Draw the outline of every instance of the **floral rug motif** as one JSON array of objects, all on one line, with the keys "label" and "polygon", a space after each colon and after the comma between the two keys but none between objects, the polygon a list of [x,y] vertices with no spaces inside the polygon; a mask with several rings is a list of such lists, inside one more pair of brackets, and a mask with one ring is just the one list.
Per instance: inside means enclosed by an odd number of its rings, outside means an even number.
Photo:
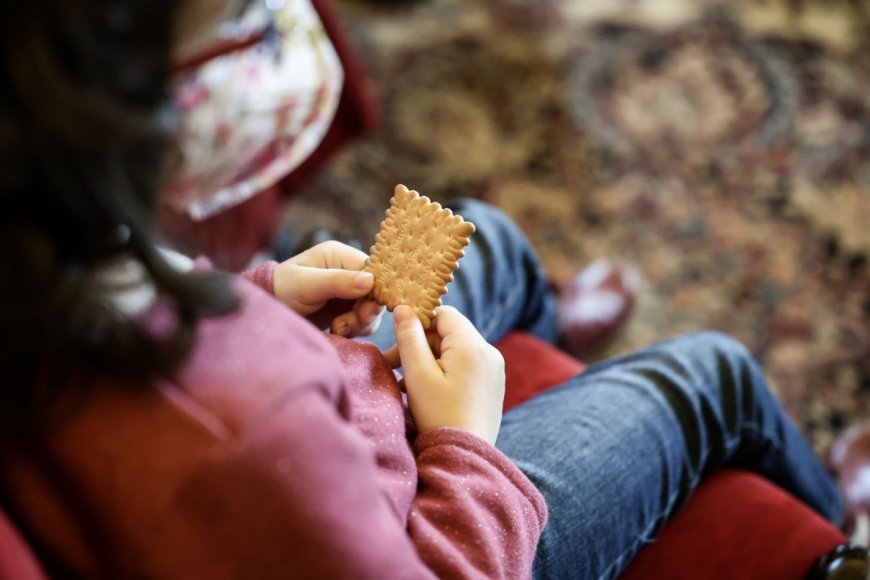
[{"label": "floral rug motif", "polygon": [[609,256],[634,265],[644,277],[638,307],[627,329],[595,357],[613,355],[679,333],[711,328],[734,334],[760,358],[778,394],[821,452],[848,423],[870,419],[870,34],[870,17],[854,2],[739,2],[591,0],[527,0],[372,2],[346,0],[337,4],[383,105],[383,123],[378,133],[349,148],[288,206],[287,223],[298,228],[316,224],[341,229],[363,240],[371,240],[396,182],[440,200],[463,194],[484,198],[510,213],[534,242],[557,286],[594,257]]}]

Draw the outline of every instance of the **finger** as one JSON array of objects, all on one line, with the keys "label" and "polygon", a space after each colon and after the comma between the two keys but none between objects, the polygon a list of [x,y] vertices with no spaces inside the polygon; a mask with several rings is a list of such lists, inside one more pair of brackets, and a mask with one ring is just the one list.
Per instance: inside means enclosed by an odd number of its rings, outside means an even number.
[{"label": "finger", "polygon": [[360,325],[356,315],[353,311],[349,311],[333,319],[330,328],[330,332],[333,334],[348,338],[352,337]]},{"label": "finger", "polygon": [[432,329],[439,338],[437,353],[440,361],[450,352],[456,350],[467,353],[474,352],[477,348],[487,344],[485,339],[468,319],[455,308],[447,306],[441,306],[436,311],[436,316],[433,322]]},{"label": "finger", "polygon": [[[398,345],[394,345],[387,350],[382,352],[384,356],[394,369],[401,366],[401,362],[399,356]],[[434,357],[437,359],[440,352],[440,345],[441,341],[437,334],[428,332],[426,334],[427,342]]]},{"label": "finger", "polygon": [[326,269],[341,269],[358,271],[363,269],[368,258],[367,254],[357,249],[337,241],[329,241],[320,243],[292,258],[288,261],[298,265]]},{"label": "finger", "polygon": [[365,298],[361,298],[355,303],[354,307],[361,325],[370,326],[381,318],[385,309],[383,306],[372,300]]},{"label": "finger", "polygon": [[392,368],[399,368],[401,364],[399,353],[397,345],[394,345],[387,350],[382,352],[383,355]]},{"label": "finger", "polygon": [[443,375],[443,372],[437,363],[430,349],[425,332],[420,321],[413,310],[409,307],[402,305],[395,308],[393,319],[400,360],[406,376],[411,385],[424,381],[427,376]]},{"label": "finger", "polygon": [[293,274],[294,285],[293,292],[295,299],[299,302],[306,305],[320,307],[327,301],[333,299],[355,299],[365,296],[371,292],[374,282],[373,275],[368,272],[334,269],[323,269],[299,266]]},{"label": "finger", "polygon": [[349,338],[368,336],[372,334],[379,328],[382,318],[378,317],[368,324],[363,324],[354,312],[349,312],[334,318],[330,326],[330,333]]},{"label": "finger", "polygon": [[440,337],[444,338],[450,335],[458,335],[462,336],[467,335],[470,331],[479,336],[479,333],[469,319],[452,306],[443,305],[436,308],[436,315],[434,319],[434,329]]},{"label": "finger", "polygon": [[367,336],[373,333],[380,325],[384,308],[372,301],[365,298],[360,298],[353,305],[352,309],[335,316],[331,324],[331,333],[347,337]]},{"label": "finger", "polygon": [[370,322],[357,330],[357,336],[368,336],[373,334],[377,331],[381,324],[383,319],[383,311],[377,316]]},{"label": "finger", "polygon": [[441,351],[441,347],[442,339],[436,332],[432,331],[426,333],[427,341],[433,354],[436,359],[440,358]]}]

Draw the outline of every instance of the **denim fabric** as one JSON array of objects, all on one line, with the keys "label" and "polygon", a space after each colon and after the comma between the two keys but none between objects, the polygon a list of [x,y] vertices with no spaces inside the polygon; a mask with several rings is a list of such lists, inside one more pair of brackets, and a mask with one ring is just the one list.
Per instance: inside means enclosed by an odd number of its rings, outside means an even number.
[{"label": "denim fabric", "polygon": [[[632,354],[590,366],[584,373],[506,413],[496,445],[516,463],[544,494],[549,508],[549,520],[539,545],[534,570],[535,578],[611,578],[616,576],[686,500],[703,475],[723,465],[739,466],[757,472],[798,497],[834,523],[842,518],[842,502],[835,484],[769,390],[759,367],[745,347],[723,334],[708,332],[668,340]],[[462,311],[491,343],[513,329],[521,329],[552,340],[556,331],[554,302],[538,260],[525,237],[509,219],[489,205],[465,199],[453,208],[478,226],[444,301]],[[374,340],[383,349],[393,344],[392,320],[385,320]]]}]

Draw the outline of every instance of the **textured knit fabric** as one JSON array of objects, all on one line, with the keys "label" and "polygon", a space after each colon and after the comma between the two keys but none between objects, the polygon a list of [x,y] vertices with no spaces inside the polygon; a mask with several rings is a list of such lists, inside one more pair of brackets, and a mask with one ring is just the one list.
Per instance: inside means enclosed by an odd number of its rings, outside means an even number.
[{"label": "textured knit fabric", "polygon": [[[143,389],[107,382],[93,385],[92,396],[48,437],[31,448],[5,454],[0,465],[12,512],[31,540],[59,571],[95,578],[528,578],[547,511],[541,494],[505,455],[479,438],[457,429],[438,429],[416,437],[395,376],[375,346],[326,336],[250,282],[239,279],[236,285],[243,304],[235,313],[200,324],[197,346],[184,366],[170,379]],[[145,320],[158,329],[165,321],[165,312],[153,306]],[[270,264],[248,276],[268,286]]]}]

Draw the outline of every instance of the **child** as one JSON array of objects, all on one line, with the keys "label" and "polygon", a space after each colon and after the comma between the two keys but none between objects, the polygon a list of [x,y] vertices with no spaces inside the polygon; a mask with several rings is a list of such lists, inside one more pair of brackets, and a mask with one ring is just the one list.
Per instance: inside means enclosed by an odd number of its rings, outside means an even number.
[{"label": "child", "polygon": [[[480,227],[434,324],[440,346],[433,352],[418,320],[403,306],[376,336],[379,344],[398,343],[386,356],[372,344],[320,332],[327,324],[349,336],[373,332],[381,310],[370,302],[351,303],[369,293],[373,279],[360,271],[366,255],[341,244],[325,243],[281,264],[269,263],[243,277],[229,277],[157,247],[151,225],[172,123],[167,88],[176,2],[168,0],[84,0],[74,3],[13,0],[0,27],[0,162],[3,336],[0,475],[3,503],[58,577],[520,578],[525,577],[614,577],[685,500],[704,473],[730,462],[763,474],[833,520],[841,518],[839,492],[768,389],[757,365],[742,346],[715,332],[680,338],[590,368],[582,375],[502,416],[503,360],[489,342],[516,327],[547,337],[553,335],[553,304],[533,252],[515,226],[489,206],[467,201],[459,210]],[[224,0],[199,15],[205,33],[221,25]],[[388,363],[404,367],[401,386]]]}]

